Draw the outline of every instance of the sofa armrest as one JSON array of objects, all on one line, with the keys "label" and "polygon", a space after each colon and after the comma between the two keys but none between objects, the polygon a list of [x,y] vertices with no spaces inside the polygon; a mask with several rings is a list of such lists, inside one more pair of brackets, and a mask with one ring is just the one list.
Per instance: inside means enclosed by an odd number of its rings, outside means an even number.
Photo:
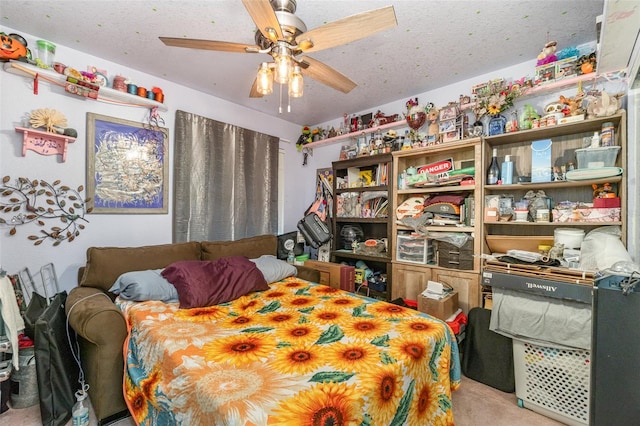
[{"label": "sofa armrest", "polygon": [[295,265],[297,269],[297,277],[305,280],[317,283],[320,282],[320,272],[313,268],[307,266],[299,265]]},{"label": "sofa armrest", "polygon": [[96,345],[117,345],[121,348],[127,333],[126,321],[122,313],[115,305],[107,293],[99,289],[91,287],[76,287],[70,291],[67,299],[66,312],[71,327],[83,338]]}]

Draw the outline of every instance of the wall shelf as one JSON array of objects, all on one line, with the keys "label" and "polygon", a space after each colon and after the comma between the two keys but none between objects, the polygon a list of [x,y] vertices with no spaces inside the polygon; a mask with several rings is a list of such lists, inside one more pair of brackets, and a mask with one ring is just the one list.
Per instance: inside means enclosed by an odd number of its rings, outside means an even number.
[{"label": "wall shelf", "polygon": [[408,127],[406,120],[401,120],[385,124],[377,127],[373,127],[365,129],[361,131],[352,132],[321,140],[304,145],[305,148],[315,148],[328,145],[331,145],[345,139],[354,139],[360,137],[360,136],[377,132],[378,130],[382,131],[384,130],[402,127]]},{"label": "wall shelf", "polygon": [[[105,87],[100,87],[98,93],[96,100],[104,102],[126,106],[149,108],[156,108],[161,111],[167,111],[168,109],[166,105],[157,101],[150,99]],[[3,69],[7,72],[29,78],[35,79],[37,74],[38,81],[44,81],[64,89],[66,82],[66,76],[49,69],[45,69],[25,63],[17,61],[10,61],[3,64]],[[88,99],[85,97],[73,95],[81,99]]]},{"label": "wall shelf", "polygon": [[20,127],[15,127],[16,132],[20,132],[23,133],[23,141],[22,156],[26,156],[26,151],[31,150],[43,155],[62,155],[62,162],[66,162],[67,147],[68,143],[73,143],[76,138],[44,131]]}]

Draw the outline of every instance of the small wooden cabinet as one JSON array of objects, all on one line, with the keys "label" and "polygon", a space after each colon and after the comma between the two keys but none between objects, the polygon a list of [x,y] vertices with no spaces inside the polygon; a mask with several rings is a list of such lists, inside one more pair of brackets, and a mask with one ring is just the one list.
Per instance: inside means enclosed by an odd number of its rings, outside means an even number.
[{"label": "small wooden cabinet", "polygon": [[418,300],[418,295],[422,293],[427,287],[427,283],[431,278],[431,269],[422,267],[422,266],[393,263],[393,273],[395,284],[392,290],[392,299],[401,298],[405,298],[411,300]]},{"label": "small wooden cabinet", "polygon": [[472,307],[481,306],[481,292],[479,274],[474,272],[469,272],[457,271],[452,269],[438,268],[433,268],[431,273],[432,275],[432,280],[441,283],[450,285],[458,294],[459,307],[467,314]]}]

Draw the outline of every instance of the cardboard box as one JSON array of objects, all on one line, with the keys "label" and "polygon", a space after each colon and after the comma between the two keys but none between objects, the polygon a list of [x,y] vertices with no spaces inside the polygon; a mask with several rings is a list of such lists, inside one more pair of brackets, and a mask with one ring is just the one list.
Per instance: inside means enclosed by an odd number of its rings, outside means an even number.
[{"label": "cardboard box", "polygon": [[555,79],[558,80],[565,78],[574,77],[577,75],[577,56],[573,56],[563,59],[559,60],[555,62],[556,67],[555,74]]},{"label": "cardboard box", "polygon": [[319,283],[334,288],[340,289],[351,292],[355,292],[355,268],[351,266],[328,262],[324,262],[316,260],[308,260],[304,262],[304,266],[318,270],[320,273],[320,278]]},{"label": "cardboard box", "polygon": [[532,150],[532,159],[531,182],[551,182],[552,172],[551,152],[552,140],[550,139],[539,140],[533,141],[531,146]]},{"label": "cardboard box", "polygon": [[445,320],[455,313],[458,308],[458,292],[454,291],[442,299],[432,299],[425,297],[421,294],[418,295],[418,310],[422,312],[442,320]]}]

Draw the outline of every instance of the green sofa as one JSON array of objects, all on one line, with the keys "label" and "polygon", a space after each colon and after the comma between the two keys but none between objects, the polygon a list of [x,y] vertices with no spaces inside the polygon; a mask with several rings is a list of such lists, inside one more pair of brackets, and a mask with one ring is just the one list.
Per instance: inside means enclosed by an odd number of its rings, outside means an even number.
[{"label": "green sofa", "polygon": [[[113,302],[115,297],[109,290],[120,275],[126,272],[151,269],[161,269],[178,260],[213,260],[223,257],[241,255],[252,259],[266,254],[277,255],[277,237],[273,235],[262,235],[233,241],[211,242],[191,242],[135,247],[90,247],[87,251],[86,265],[78,271],[78,286],[69,292],[66,308],[69,323],[78,335],[82,366],[89,389],[89,395],[99,424],[105,424],[130,414],[123,398],[123,373],[124,369],[123,346],[127,333],[125,318]],[[304,266],[298,266],[298,277],[318,283],[320,277],[318,271]]]}]

